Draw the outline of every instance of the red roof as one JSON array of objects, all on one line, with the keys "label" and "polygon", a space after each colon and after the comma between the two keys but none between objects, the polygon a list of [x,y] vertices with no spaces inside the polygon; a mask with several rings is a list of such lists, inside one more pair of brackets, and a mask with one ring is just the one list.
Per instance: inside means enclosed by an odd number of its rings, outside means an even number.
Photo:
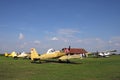
[{"label": "red roof", "polygon": [[[69,54],[80,54],[87,53],[87,51],[85,49],[81,48],[70,48]],[[67,47],[67,49],[68,49],[68,48]]]}]

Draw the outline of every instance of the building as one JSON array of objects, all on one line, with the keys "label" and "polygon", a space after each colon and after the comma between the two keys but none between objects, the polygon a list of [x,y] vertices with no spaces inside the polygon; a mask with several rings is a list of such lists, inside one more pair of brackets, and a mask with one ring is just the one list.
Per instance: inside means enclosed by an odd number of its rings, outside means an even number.
[{"label": "building", "polygon": [[82,48],[63,48],[63,51],[67,53],[68,54],[72,54],[70,55],[77,54],[86,54],[88,52],[84,49]]},{"label": "building", "polygon": [[81,48],[70,48],[69,53],[69,54],[73,55],[74,54],[86,54],[87,52],[85,49]]},{"label": "building", "polygon": [[85,49],[81,48],[72,48],[68,47],[70,48],[64,48],[62,49],[66,54],[71,55],[80,55],[82,59],[83,56],[84,57],[88,57],[88,54],[86,53],[88,53]]}]

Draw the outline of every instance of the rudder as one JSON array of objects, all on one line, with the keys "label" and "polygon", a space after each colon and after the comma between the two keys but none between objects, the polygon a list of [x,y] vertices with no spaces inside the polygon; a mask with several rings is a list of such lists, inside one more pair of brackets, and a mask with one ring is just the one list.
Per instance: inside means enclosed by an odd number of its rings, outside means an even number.
[{"label": "rudder", "polygon": [[31,48],[31,60],[34,60],[34,58],[38,58],[39,56],[35,48]]}]

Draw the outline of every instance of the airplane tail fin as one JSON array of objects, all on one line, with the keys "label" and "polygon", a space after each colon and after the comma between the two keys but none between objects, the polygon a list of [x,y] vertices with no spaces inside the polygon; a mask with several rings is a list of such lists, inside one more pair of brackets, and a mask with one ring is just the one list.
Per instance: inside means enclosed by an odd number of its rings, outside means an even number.
[{"label": "airplane tail fin", "polygon": [[35,48],[32,48],[31,51],[31,60],[34,60],[34,58],[38,58],[39,56]]},{"label": "airplane tail fin", "polygon": [[9,55],[14,58],[17,57],[17,53],[14,51]]},{"label": "airplane tail fin", "polygon": [[8,57],[8,53],[5,53],[4,56],[7,57]]}]

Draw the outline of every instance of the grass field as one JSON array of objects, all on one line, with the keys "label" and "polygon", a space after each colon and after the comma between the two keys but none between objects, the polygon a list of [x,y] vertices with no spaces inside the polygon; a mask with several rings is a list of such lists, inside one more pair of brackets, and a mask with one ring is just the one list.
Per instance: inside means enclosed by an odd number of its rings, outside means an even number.
[{"label": "grass field", "polygon": [[119,55],[115,56],[112,56],[108,58],[89,58],[73,60],[71,61],[76,63],[66,64],[68,63],[59,63],[53,62],[38,64],[34,63],[30,63],[30,60],[25,60],[21,59],[15,60],[12,58],[7,58],[3,56],[0,56],[0,80],[120,80],[120,56]]}]

